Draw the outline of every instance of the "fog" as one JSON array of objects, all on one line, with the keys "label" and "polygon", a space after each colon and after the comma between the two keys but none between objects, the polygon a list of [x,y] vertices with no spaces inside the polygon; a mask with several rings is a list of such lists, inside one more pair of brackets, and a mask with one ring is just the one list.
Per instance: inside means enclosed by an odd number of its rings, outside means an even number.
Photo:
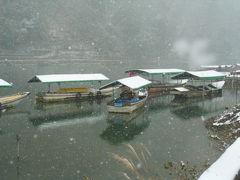
[{"label": "fog", "polygon": [[[240,2],[236,0],[227,1],[225,0],[180,0],[173,0],[169,1],[165,0],[123,0],[119,1],[115,0],[50,0],[23,0],[19,1],[15,0],[0,0],[0,55],[33,55],[43,57],[63,57],[68,58],[76,56],[91,60],[92,58],[119,59],[128,61],[133,60],[158,60],[161,66],[175,66],[176,63],[184,65],[195,66],[200,65],[199,60],[204,64],[230,64],[238,63],[240,35],[239,37],[240,24],[237,21],[240,17]],[[188,47],[185,53],[181,52],[181,45]]]}]

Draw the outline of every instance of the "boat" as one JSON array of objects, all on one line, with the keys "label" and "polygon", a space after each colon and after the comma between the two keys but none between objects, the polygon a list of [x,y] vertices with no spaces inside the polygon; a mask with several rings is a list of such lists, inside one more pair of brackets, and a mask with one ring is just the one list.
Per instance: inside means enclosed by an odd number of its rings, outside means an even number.
[{"label": "boat", "polygon": [[222,90],[225,83],[224,79],[227,75],[222,73],[212,70],[208,71],[189,71],[179,75],[177,75],[172,79],[190,79],[189,83],[182,87],[176,87],[169,93],[175,96],[175,98],[183,98],[200,97],[209,96],[209,97],[213,96],[222,95]]},{"label": "boat", "polygon": [[[24,98],[30,94],[30,92],[22,92],[18,93],[2,97],[0,97],[0,109],[4,109],[10,107],[11,107],[17,104]],[[0,87],[12,87],[13,85],[2,79],[0,79]]]},{"label": "boat", "polygon": [[149,86],[148,93],[152,96],[158,94],[165,94],[169,92],[172,88],[185,84],[187,81],[186,79],[176,80],[171,79],[171,77],[182,73],[186,71],[185,70],[179,69],[134,69],[126,71],[126,73],[129,73],[129,76],[139,75],[151,81],[153,83]]},{"label": "boat", "polygon": [[102,90],[91,88],[62,88],[64,89],[59,88],[59,90],[55,91],[51,91],[50,89],[50,85],[53,84],[57,84],[60,86],[61,83],[73,83],[94,82],[98,82],[101,84],[102,81],[106,81],[109,80],[105,75],[101,74],[53,74],[49,75],[37,75],[28,81],[30,83],[41,83],[48,84],[49,90],[46,92],[40,92],[36,94],[36,98],[38,101],[45,102],[53,102],[65,100],[82,100],[84,99],[108,96],[112,95],[112,88],[109,88]]},{"label": "boat", "polygon": [[[136,110],[144,106],[146,102],[148,95],[147,90],[143,88],[148,86],[151,82],[139,76],[132,76],[134,77],[130,77],[117,80],[110,83],[104,86],[100,87],[100,89],[103,89],[116,86],[121,88],[122,91],[119,98],[114,99],[107,104],[107,108],[108,112],[113,113],[131,113]],[[128,97],[124,96],[125,93]]]}]

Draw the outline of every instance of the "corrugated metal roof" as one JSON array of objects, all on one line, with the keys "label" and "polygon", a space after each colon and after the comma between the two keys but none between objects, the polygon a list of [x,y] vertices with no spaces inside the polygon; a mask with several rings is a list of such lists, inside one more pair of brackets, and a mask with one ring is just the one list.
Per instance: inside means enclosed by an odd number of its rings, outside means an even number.
[{"label": "corrugated metal roof", "polygon": [[211,80],[224,79],[226,76],[227,75],[213,70],[208,70],[210,71],[188,71],[178,75],[175,76],[171,79],[188,79],[205,80]]},{"label": "corrugated metal roof", "polygon": [[6,81],[2,79],[0,79],[0,87],[11,87],[13,85],[11,84]]},{"label": "corrugated metal roof", "polygon": [[185,70],[179,69],[132,69],[134,70],[130,70],[126,71],[126,73],[131,72],[141,73],[154,74],[170,74],[168,75],[175,74],[179,74],[185,72]]},{"label": "corrugated metal roof", "polygon": [[124,85],[134,90],[139,89],[152,83],[151,82],[151,81],[145,79],[139,76],[132,76],[134,77],[130,77],[117,80],[110,83],[101,87],[100,89],[108,88],[108,87],[120,85]]},{"label": "corrugated metal roof", "polygon": [[101,81],[110,80],[105,75],[101,74],[53,74],[49,75],[37,75],[32,78],[29,82],[36,82],[49,83],[53,83],[70,82],[82,82],[97,81]]}]

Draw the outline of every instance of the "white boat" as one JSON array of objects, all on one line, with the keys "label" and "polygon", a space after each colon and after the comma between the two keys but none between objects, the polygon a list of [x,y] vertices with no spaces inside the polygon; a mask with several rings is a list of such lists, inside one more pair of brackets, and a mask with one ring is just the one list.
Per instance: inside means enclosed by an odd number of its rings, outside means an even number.
[{"label": "white boat", "polygon": [[136,94],[132,97],[128,99],[127,99],[120,97],[111,101],[107,105],[108,112],[117,113],[131,113],[136,110],[144,106],[146,102],[148,95],[147,90],[141,89],[148,86],[152,82],[138,76],[134,76],[134,77],[123,78],[108,84],[100,88],[101,89],[110,88],[108,87],[117,86],[128,87],[130,90]]},{"label": "white boat", "polygon": [[126,73],[129,73],[129,76],[139,75],[145,78],[150,80],[152,83],[149,87],[148,92],[153,95],[157,93],[157,94],[161,93],[160,94],[168,93],[172,88],[185,84],[188,80],[184,79],[178,80],[172,80],[171,77],[185,72],[184,70],[180,69],[134,69],[126,71]]},{"label": "white boat", "polygon": [[40,92],[36,95],[36,99],[43,102],[52,102],[64,100],[78,99],[79,100],[90,98],[100,97],[107,96],[111,95],[112,89],[113,88],[108,88],[104,90],[95,89],[91,88],[68,88],[60,89],[56,91],[50,91],[50,85],[54,83],[60,84],[63,83],[70,83],[93,82],[97,82],[102,83],[100,82],[109,80],[105,75],[101,74],[52,74],[50,75],[37,75],[32,78],[32,79],[28,81],[31,83],[37,82],[41,83],[48,84],[49,88],[49,92]]},{"label": "white boat", "polygon": [[183,87],[176,87],[169,93],[175,95],[176,98],[180,98],[178,97],[184,98],[197,97],[212,96],[221,95],[222,91],[225,81],[223,80],[226,76],[225,74],[217,72],[218,71],[209,70],[211,71],[191,71],[172,77],[175,79],[182,79],[180,78],[187,79],[191,79],[191,81]]},{"label": "white boat", "polygon": [[[0,109],[5,109],[3,108],[11,107],[17,104],[24,98],[30,94],[30,92],[23,92],[21,93],[17,93],[15,94],[2,97],[0,97]],[[4,80],[0,79],[0,87],[12,87],[12,84],[9,83]]]}]

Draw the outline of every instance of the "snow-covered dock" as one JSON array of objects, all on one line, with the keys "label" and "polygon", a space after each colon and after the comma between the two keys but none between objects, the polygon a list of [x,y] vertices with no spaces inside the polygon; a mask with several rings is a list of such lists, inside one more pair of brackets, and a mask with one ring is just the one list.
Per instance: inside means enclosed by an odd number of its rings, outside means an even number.
[{"label": "snow-covered dock", "polygon": [[202,174],[198,180],[234,180],[236,176],[239,172],[240,168],[240,138],[238,138],[221,156],[218,160],[214,163]]}]

